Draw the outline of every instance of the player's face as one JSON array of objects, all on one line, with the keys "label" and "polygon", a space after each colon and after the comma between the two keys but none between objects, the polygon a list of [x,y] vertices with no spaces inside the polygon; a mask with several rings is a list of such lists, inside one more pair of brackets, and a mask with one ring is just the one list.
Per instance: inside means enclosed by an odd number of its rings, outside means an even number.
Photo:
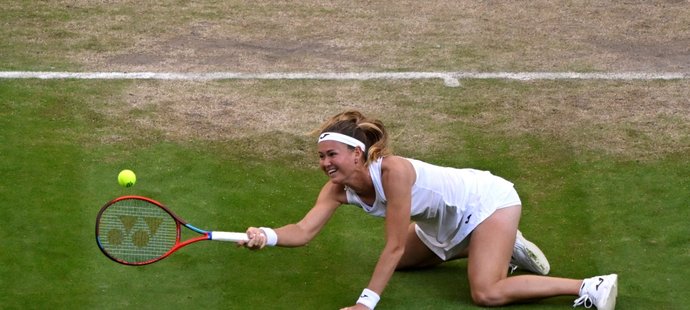
[{"label": "player's face", "polygon": [[356,153],[346,145],[340,142],[334,141],[323,141],[318,144],[318,153],[320,160],[320,167],[329,178],[334,182],[339,183],[343,183],[353,171],[355,167],[355,161]]}]

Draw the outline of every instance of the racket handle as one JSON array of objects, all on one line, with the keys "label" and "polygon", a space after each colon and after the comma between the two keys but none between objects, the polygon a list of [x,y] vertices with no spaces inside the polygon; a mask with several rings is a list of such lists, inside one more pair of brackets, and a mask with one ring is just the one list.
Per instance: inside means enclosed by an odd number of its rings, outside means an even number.
[{"label": "racket handle", "polygon": [[224,241],[236,242],[243,241],[247,241],[249,240],[246,233],[228,232],[216,231],[213,231],[209,232],[209,240]]}]

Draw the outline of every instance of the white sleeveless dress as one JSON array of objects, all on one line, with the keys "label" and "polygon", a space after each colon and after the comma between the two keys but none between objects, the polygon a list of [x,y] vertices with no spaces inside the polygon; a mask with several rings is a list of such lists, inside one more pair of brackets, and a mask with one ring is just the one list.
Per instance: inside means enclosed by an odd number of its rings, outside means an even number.
[{"label": "white sleeveless dress", "polygon": [[[511,183],[486,171],[471,169],[461,169],[437,166],[414,159],[408,159],[416,171],[416,180],[412,188],[411,218],[416,224],[416,231],[421,240],[437,255],[444,260],[451,259],[468,244],[468,237],[475,228],[498,209],[513,206],[521,205],[520,198]],[[382,158],[369,165],[369,170],[377,196],[373,205],[367,205],[351,188],[346,188],[348,203],[360,207],[366,212],[374,216],[385,217],[387,199],[383,189],[381,177],[381,168]]]}]

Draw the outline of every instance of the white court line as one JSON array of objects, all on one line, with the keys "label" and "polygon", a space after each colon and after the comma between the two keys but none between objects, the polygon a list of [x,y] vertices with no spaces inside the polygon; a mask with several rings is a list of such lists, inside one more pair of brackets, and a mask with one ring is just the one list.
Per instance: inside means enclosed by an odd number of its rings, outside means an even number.
[{"label": "white court line", "polygon": [[177,72],[42,72],[20,71],[0,71],[0,78],[9,79],[140,79],[167,80],[216,80],[239,79],[266,80],[278,80],[283,79],[292,80],[392,80],[442,79],[447,87],[458,87],[461,79],[501,79],[527,81],[534,80],[565,80],[570,79],[593,80],[667,80],[690,79],[690,72],[607,72],[593,73],[571,72],[436,72],[333,72],[329,73],[309,72],[300,72],[252,73],[230,72],[185,73]]}]

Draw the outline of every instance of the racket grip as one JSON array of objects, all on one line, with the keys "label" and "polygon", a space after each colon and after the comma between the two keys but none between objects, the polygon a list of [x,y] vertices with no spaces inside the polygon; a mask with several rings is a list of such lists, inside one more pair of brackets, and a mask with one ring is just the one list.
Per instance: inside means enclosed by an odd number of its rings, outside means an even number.
[{"label": "racket grip", "polygon": [[247,241],[249,240],[246,233],[228,232],[215,231],[211,231],[210,233],[209,231],[209,240],[224,241],[236,242],[243,241]]}]

